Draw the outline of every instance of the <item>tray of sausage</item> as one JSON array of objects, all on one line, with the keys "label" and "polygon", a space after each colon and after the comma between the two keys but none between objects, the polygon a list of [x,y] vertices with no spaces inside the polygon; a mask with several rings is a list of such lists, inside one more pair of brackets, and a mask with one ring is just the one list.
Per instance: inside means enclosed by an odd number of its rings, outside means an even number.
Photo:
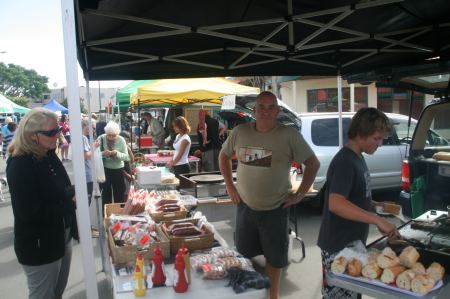
[{"label": "tray of sausage", "polygon": [[176,194],[169,194],[165,195],[159,195],[154,197],[147,206],[147,210],[151,217],[155,222],[169,221],[186,218],[187,210],[181,202]]},{"label": "tray of sausage", "polygon": [[189,251],[204,249],[208,249],[212,247],[214,240],[214,235],[205,225],[201,225],[198,219],[181,219],[183,220],[169,221],[164,221],[160,223],[162,230],[166,235],[170,242],[170,248],[172,254],[176,254],[179,248],[181,248],[183,244]]}]

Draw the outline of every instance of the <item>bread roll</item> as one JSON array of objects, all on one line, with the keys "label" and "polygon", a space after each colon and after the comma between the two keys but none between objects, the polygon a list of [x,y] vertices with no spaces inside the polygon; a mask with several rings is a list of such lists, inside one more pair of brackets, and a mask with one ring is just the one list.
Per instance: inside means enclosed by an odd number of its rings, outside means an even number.
[{"label": "bread roll", "polygon": [[362,275],[365,277],[373,279],[377,279],[381,274],[383,270],[378,266],[376,262],[372,262],[365,265],[362,269]]},{"label": "bread roll", "polygon": [[345,257],[341,256],[335,259],[331,265],[331,271],[335,273],[344,273],[347,267],[347,264],[348,262]]},{"label": "bread roll", "polygon": [[396,254],[390,247],[385,247],[382,252],[382,255],[389,257],[393,259],[398,256]]},{"label": "bread roll", "polygon": [[392,258],[388,256],[382,254],[377,257],[377,263],[380,268],[385,269],[391,267],[393,267],[399,265],[399,258],[397,257]]},{"label": "bread roll", "polygon": [[416,293],[422,294],[422,295],[426,294],[434,287],[435,281],[435,280],[427,275],[417,275],[411,282],[411,290]]},{"label": "bread roll", "polygon": [[354,258],[350,260],[347,266],[347,272],[352,276],[357,277],[361,275],[362,265],[361,261],[357,259]]},{"label": "bread roll", "polygon": [[391,267],[384,269],[382,274],[381,277],[381,281],[387,284],[393,283],[395,282],[398,275],[404,271],[405,271],[406,268],[400,265],[396,265],[398,266]]},{"label": "bread roll", "polygon": [[411,268],[411,270],[415,271],[418,274],[426,274],[426,272],[425,268],[422,263],[418,262],[414,264]]},{"label": "bread roll", "polygon": [[434,154],[433,154],[432,158],[436,160],[450,161],[450,153],[446,152],[438,152]]},{"label": "bread roll", "polygon": [[399,274],[396,279],[396,283],[397,287],[404,289],[409,291],[411,288],[411,282],[413,278],[417,275],[419,275],[413,270],[409,269]]},{"label": "bread roll", "polygon": [[400,264],[406,267],[411,268],[418,260],[420,256],[417,250],[412,246],[409,246],[404,249],[403,250],[399,256]]},{"label": "bread roll", "polygon": [[377,250],[373,250],[369,252],[368,258],[368,262],[369,264],[371,263],[375,263],[377,262],[377,258],[381,253],[381,252]]},{"label": "bread roll", "polygon": [[445,268],[438,263],[436,262],[434,262],[427,268],[426,273],[426,274],[436,282],[442,279],[445,273]]}]

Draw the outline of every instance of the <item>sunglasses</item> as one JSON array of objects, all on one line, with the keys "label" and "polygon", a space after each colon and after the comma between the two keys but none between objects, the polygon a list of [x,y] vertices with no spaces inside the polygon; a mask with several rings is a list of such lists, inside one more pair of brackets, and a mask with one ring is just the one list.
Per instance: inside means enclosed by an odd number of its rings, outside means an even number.
[{"label": "sunglasses", "polygon": [[62,127],[60,126],[59,125],[56,129],[45,131],[37,131],[37,133],[39,133],[48,137],[53,137],[58,134],[62,131]]}]

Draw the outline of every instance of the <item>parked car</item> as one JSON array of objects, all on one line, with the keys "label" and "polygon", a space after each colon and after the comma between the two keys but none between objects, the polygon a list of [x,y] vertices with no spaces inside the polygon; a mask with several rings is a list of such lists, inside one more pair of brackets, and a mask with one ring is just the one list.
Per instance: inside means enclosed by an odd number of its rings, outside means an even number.
[{"label": "parked car", "polygon": [[[414,130],[417,120],[411,119],[411,125],[408,132],[408,117],[400,114],[386,113],[392,124],[393,131],[391,135],[383,141],[383,145],[372,155],[363,154],[369,169],[371,177],[371,186],[373,190],[401,189],[401,174],[402,160],[406,158],[406,154],[410,137]],[[338,126],[339,116],[337,112],[327,112],[325,113],[304,113],[298,115],[302,123],[301,133],[309,144],[319,159],[321,166],[314,182],[314,188],[319,191],[325,182],[328,168],[332,159],[339,149]],[[343,145],[348,141],[347,133],[349,124],[354,113],[348,112],[342,113]]]},{"label": "parked car", "polygon": [[[415,217],[428,210],[447,210],[447,206],[450,205],[450,157],[450,136],[450,102],[447,100],[441,100],[434,103],[426,107],[422,112],[412,137],[408,159],[404,161],[402,177],[403,179],[403,190],[401,194],[400,201],[405,202],[411,200],[413,215]],[[435,156],[439,151],[441,154],[441,159]],[[414,192],[410,191],[414,188]]]}]

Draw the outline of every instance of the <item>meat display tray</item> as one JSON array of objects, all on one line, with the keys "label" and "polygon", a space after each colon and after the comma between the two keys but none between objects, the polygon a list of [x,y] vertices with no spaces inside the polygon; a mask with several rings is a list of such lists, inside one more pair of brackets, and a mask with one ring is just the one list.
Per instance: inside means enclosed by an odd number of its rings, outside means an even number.
[{"label": "meat display tray", "polygon": [[[227,197],[227,193],[225,183],[223,182],[223,178],[220,172],[216,171],[217,172],[205,172],[188,174],[184,174],[180,175],[180,182],[179,189],[182,194],[188,194],[193,196],[200,200],[205,199],[212,198],[216,198]],[[235,178],[235,173],[232,177]]]}]

